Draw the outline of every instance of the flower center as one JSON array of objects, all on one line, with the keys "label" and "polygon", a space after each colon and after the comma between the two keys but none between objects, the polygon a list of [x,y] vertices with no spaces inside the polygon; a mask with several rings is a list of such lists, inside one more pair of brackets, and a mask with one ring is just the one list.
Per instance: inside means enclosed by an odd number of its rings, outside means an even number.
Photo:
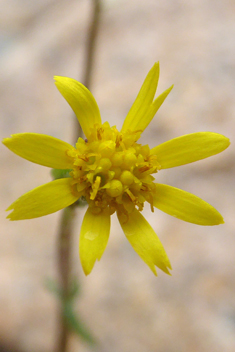
[{"label": "flower center", "polygon": [[124,133],[119,133],[116,127],[112,127],[106,122],[101,126],[95,126],[91,131],[90,135],[86,141],[81,138],[79,138],[76,144],[76,149],[67,152],[68,156],[73,159],[73,169],[70,174],[73,180],[72,183],[74,192],[78,195],[85,197],[89,205],[94,213],[105,211],[111,214],[117,211],[128,214],[133,211],[136,207],[141,211],[145,201],[149,202],[153,208],[151,195],[155,188],[154,178],[151,174],[160,170],[160,166],[155,155],[150,155],[150,149],[148,145],[137,144],[136,142],[140,136],[141,131],[128,131]]}]

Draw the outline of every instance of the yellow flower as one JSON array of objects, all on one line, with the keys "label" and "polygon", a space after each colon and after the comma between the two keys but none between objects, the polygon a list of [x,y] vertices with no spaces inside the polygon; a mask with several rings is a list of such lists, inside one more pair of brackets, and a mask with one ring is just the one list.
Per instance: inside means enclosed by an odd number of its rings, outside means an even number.
[{"label": "yellow flower", "polygon": [[89,206],[84,217],[81,229],[79,249],[81,261],[85,274],[90,273],[97,259],[100,260],[107,244],[110,231],[110,217],[116,211],[121,226],[127,238],[134,249],[156,275],[155,265],[168,274],[171,266],[163,246],[152,228],[141,214],[145,202],[149,202],[152,212],[155,207],[182,220],[201,225],[215,225],[223,223],[223,218],[217,210],[201,199],[187,192],[167,185],[155,183],[152,175],[163,169],[175,167],[203,159],[221,152],[229,146],[229,140],[220,134],[209,132],[193,133],[176,138],[150,149],[148,145],[142,145],[137,142],[141,134],[151,121],[157,111],[171,90],[172,86],[154,100],[159,77],[159,65],[157,62],[149,72],[141,88],[139,93],[126,118],[120,133],[115,127],[110,127],[108,122],[102,123],[98,106],[91,92],[79,82],[70,78],[62,77],[55,77],[55,84],[60,92],[70,105],[75,113],[86,137],[86,141],[79,137],[75,147],[58,139],[49,136],[32,133],[16,134],[2,141],[11,151],[32,162],[52,168],[63,169],[71,169],[70,177],[59,179],[38,187],[22,196],[11,205],[7,210],[14,210],[7,216],[12,220],[30,219],[53,213],[74,203],[82,196],[86,198]]}]

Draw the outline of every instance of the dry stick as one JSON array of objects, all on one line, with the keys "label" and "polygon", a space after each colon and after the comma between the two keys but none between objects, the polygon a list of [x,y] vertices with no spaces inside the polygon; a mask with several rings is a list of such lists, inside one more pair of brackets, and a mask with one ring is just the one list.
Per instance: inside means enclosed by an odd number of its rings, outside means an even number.
[{"label": "dry stick", "polygon": [[[58,267],[61,291],[63,295],[63,299],[66,300],[70,294],[71,274],[71,247],[73,227],[73,221],[75,213],[75,206],[71,205],[63,210],[60,225],[58,237]],[[90,89],[91,76],[94,60],[94,52],[97,36],[100,17],[100,0],[92,0],[93,4],[93,10],[87,43],[85,58],[85,65],[83,82],[86,87]],[[58,340],[57,343],[56,352],[65,352],[68,350],[69,330],[63,312],[63,307],[61,307],[59,322]],[[75,132],[76,130],[75,143],[79,137],[82,136],[82,131],[81,126],[76,124]]]}]

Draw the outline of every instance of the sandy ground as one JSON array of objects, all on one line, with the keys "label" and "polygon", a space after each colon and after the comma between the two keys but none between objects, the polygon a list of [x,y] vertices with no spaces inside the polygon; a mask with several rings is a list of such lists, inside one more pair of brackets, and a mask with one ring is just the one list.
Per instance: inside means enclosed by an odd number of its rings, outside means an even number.
[{"label": "sandy ground", "polygon": [[[109,244],[101,262],[97,263],[91,275],[87,277],[83,274],[78,256],[79,229],[84,209],[78,214],[73,246],[73,273],[81,281],[82,293],[76,308],[99,343],[94,349],[72,336],[70,352],[125,352],[233,352],[235,348],[235,281],[233,268],[235,264],[234,144],[235,114],[234,93],[235,83],[235,4],[233,0],[133,0],[105,0],[103,10],[92,89],[100,108],[103,120],[120,127],[148,71],[155,61],[160,61],[161,73],[158,93],[174,84],[174,88],[148,129],[144,133],[141,141],[152,146],[181,135],[201,131],[215,131],[231,138],[232,146],[220,155],[189,165],[159,172],[157,180],[186,190],[198,195],[216,207],[224,216],[225,224],[214,227],[202,227],[180,221],[158,211],[151,214],[147,208],[144,213],[165,246],[173,267],[173,276],[169,277],[160,271],[157,279],[131,248],[114,217]],[[81,79],[84,65],[84,52],[91,2],[87,0],[43,0],[37,1],[15,0],[0,0],[0,130],[1,138],[20,132],[37,132],[51,135],[69,142],[72,138],[74,123],[71,110],[54,86],[53,75],[62,75]],[[48,169],[25,161],[1,146],[0,219],[0,342],[12,351],[35,352],[53,352],[56,337],[58,305],[52,294],[45,289],[45,278],[56,278],[56,240],[60,213],[29,221],[11,222],[5,219],[5,208],[21,194],[51,179]]]}]

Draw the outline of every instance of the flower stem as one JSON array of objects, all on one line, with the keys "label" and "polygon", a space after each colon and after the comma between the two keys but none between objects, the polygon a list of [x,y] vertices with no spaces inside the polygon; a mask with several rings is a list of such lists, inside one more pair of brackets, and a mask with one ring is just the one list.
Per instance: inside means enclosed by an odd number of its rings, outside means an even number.
[{"label": "flower stem", "polygon": [[[60,287],[62,295],[61,302],[64,302],[68,297],[70,289],[71,273],[71,244],[72,236],[73,222],[75,211],[75,207],[70,206],[64,209],[62,215],[60,224],[60,228],[58,236],[58,268],[60,279]],[[56,352],[63,352],[67,351],[68,343],[69,331],[65,319],[63,312],[63,306],[61,306],[60,311],[59,323],[58,340],[58,346]]]},{"label": "flower stem", "polygon": [[[58,337],[56,349],[56,352],[68,352],[69,329],[64,316],[62,303],[69,297],[71,284],[71,248],[73,228],[73,222],[75,214],[75,206],[71,205],[63,210],[58,236],[58,263],[57,261],[59,277],[60,287],[62,295],[60,313],[58,331]],[[97,37],[100,18],[101,0],[92,0],[92,12],[85,55],[85,61],[84,76],[82,80],[83,84],[88,88],[90,88],[91,82],[92,71],[94,64],[94,54]],[[78,126],[76,120],[76,124],[74,140],[77,141],[78,137],[82,136],[82,130],[80,125]]]},{"label": "flower stem", "polygon": [[[82,79],[82,83],[89,89],[90,89],[91,83],[91,79],[94,65],[95,49],[97,40],[97,36],[100,22],[101,6],[101,0],[92,0],[92,9],[91,20],[89,26],[88,34],[87,43],[85,50],[85,60],[84,75]],[[83,134],[80,124],[79,123],[79,127],[77,127],[78,122],[76,118],[75,123],[76,123],[74,141],[77,142],[78,137],[81,137]]]}]

